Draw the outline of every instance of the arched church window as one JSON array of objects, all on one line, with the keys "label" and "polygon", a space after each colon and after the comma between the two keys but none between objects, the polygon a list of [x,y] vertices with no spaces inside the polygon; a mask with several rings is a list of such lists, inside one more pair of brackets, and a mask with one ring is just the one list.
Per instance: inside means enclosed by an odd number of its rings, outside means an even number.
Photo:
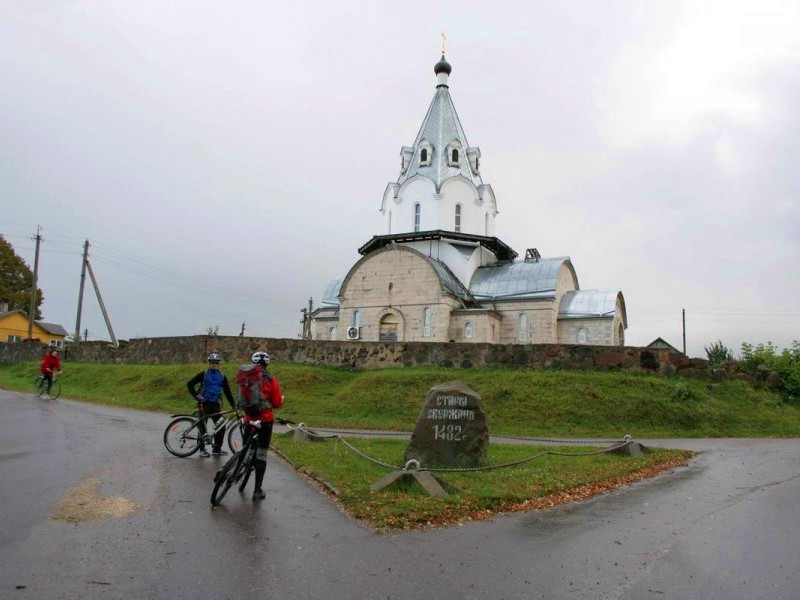
[{"label": "arched church window", "polygon": [[455,229],[454,227],[455,232],[461,232],[461,216],[462,209],[461,204],[456,204],[455,209]]},{"label": "arched church window", "polygon": [[579,328],[577,332],[576,340],[578,344],[586,344],[588,340],[588,334],[586,328]]},{"label": "arched church window", "polygon": [[361,312],[357,310],[353,312],[353,326],[356,327],[360,327],[361,325]]},{"label": "arched church window", "polygon": [[484,235],[488,236],[489,234],[489,217],[488,213],[489,212],[485,213],[485,233]]},{"label": "arched church window", "polygon": [[414,232],[419,232],[421,224],[421,207],[420,203],[415,203],[413,207],[414,221]]},{"label": "arched church window", "polygon": [[423,309],[423,337],[433,337],[433,328],[432,321],[433,315],[431,310],[427,307]]},{"label": "arched church window", "polygon": [[521,342],[527,342],[529,338],[528,323],[528,316],[524,313],[519,314],[518,325],[519,325],[518,340]]},{"label": "arched church window", "polygon": [[393,212],[389,211],[388,216],[388,233],[391,234],[392,232],[392,213]]},{"label": "arched church window", "polygon": [[453,149],[451,153],[451,162],[455,164],[458,164],[459,158],[459,154],[458,149]]},{"label": "arched church window", "polygon": [[384,342],[394,342],[398,341],[398,337],[399,321],[396,315],[390,313],[386,315],[381,319],[379,331],[379,341]]},{"label": "arched church window", "polygon": [[422,148],[420,152],[420,162],[423,163],[427,163],[429,159],[428,158],[428,151],[426,148]]},{"label": "arched church window", "polygon": [[337,338],[337,328],[334,326],[329,328],[329,340],[336,340]]},{"label": "arched church window", "polygon": [[471,322],[466,322],[465,324],[465,328],[464,332],[466,338],[472,338],[474,334],[473,326]]},{"label": "arched church window", "polygon": [[621,322],[618,327],[618,344],[620,347],[624,346],[624,328]]}]

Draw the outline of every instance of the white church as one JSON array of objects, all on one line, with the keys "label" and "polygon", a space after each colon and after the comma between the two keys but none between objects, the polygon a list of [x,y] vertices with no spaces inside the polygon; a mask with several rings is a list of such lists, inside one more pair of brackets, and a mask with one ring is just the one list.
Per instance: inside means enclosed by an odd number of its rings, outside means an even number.
[{"label": "white church", "polygon": [[328,283],[319,307],[311,313],[311,339],[337,340],[545,344],[580,344],[622,346],[627,322],[625,303],[621,290],[581,290],[570,257],[543,258],[536,249],[527,249],[524,258],[494,235],[498,206],[491,185],[482,181],[480,148],[469,145],[449,92],[449,79],[452,69],[444,55],[435,66],[436,91],[413,145],[402,147],[399,178],[386,186],[380,206],[384,233],[375,236],[358,249],[362,256],[346,274]]}]

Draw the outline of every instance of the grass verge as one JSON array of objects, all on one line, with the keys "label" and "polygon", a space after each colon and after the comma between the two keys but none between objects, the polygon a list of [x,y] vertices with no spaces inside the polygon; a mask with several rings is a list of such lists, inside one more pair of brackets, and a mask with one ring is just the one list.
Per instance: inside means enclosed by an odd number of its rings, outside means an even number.
[{"label": "grass verge", "polygon": [[[481,471],[435,474],[456,490],[446,498],[429,497],[417,484],[404,484],[394,488],[372,491],[370,486],[388,474],[389,470],[361,458],[339,441],[330,438],[323,443],[297,442],[289,435],[276,435],[272,445],[299,471],[325,484],[327,490],[335,489],[335,497],[346,512],[377,530],[404,530],[487,519],[498,513],[538,509],[582,500],[632,482],[649,477],[686,462],[694,453],[681,450],[651,449],[642,459],[612,454],[579,455],[599,448],[575,447],[544,447],[491,444],[488,452],[489,464],[502,464],[540,455],[546,451],[558,451],[572,456],[552,455],[540,456],[521,465]],[[401,465],[406,443],[400,440],[372,439],[346,439],[350,443],[369,456],[389,464]]]}]

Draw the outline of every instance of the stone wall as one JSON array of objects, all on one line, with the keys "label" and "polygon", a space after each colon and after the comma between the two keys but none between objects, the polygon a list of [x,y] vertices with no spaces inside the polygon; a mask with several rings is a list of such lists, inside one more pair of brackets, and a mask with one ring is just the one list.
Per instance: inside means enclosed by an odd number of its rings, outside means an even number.
[{"label": "stone wall", "polygon": [[[245,363],[255,350],[267,350],[277,361],[365,369],[431,365],[456,368],[492,367],[592,370],[616,370],[645,371],[687,375],[704,375],[708,372],[706,360],[689,358],[668,350],[652,350],[647,348],[545,344],[541,345],[409,342],[390,343],[353,341],[330,341],[213,336],[202,335],[185,337],[142,338],[121,342],[117,350],[105,342],[90,342],[68,347],[64,353],[64,361],[107,362],[138,364],[172,364],[201,363],[211,351],[220,352],[227,363]],[[30,344],[0,344],[0,362],[9,363],[39,359],[44,353],[43,347],[32,348]]]},{"label": "stone wall", "polygon": [[42,360],[47,352],[49,346],[36,342],[20,342],[18,343],[0,343],[0,364],[6,364],[37,360]]}]

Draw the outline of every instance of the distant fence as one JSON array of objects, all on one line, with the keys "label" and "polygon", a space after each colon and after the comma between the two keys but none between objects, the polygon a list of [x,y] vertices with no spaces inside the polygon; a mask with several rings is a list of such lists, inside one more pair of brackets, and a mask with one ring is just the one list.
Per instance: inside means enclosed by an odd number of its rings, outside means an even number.
[{"label": "distant fence", "polygon": [[[705,359],[690,359],[679,353],[663,349],[577,345],[483,344],[460,343],[331,341],[198,335],[200,336],[139,338],[120,342],[119,348],[114,348],[106,342],[86,342],[68,345],[63,353],[65,361],[141,364],[179,364],[204,362],[208,353],[215,351],[221,354],[226,362],[247,362],[255,350],[266,350],[278,361],[360,369],[376,369],[409,366],[438,366],[459,369],[480,367],[533,368],[546,369],[647,371],[690,376],[708,374],[708,365]],[[0,345],[0,364],[40,359],[46,350],[37,344],[9,343]]]}]

